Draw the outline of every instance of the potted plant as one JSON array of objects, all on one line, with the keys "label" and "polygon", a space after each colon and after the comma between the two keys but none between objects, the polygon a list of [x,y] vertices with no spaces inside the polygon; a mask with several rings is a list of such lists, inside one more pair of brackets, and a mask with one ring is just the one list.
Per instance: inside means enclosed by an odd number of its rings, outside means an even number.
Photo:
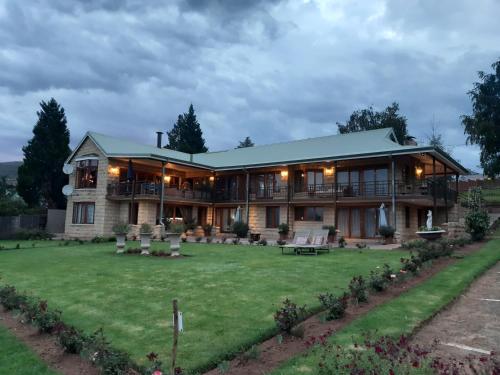
[{"label": "potted plant", "polygon": [[328,230],[328,242],[329,244],[333,244],[335,242],[336,232],[336,227],[333,225],[327,225],[323,226],[324,231],[325,230]]},{"label": "potted plant", "polygon": [[116,238],[116,241],[117,253],[124,253],[125,246],[126,242],[126,237],[130,229],[130,225],[120,222],[122,223],[115,224],[112,229],[115,234]]},{"label": "potted plant", "polygon": [[212,225],[207,223],[203,225],[203,229],[205,237],[210,237],[212,235],[212,231],[213,227]]},{"label": "potted plant", "polygon": [[388,226],[380,226],[379,229],[379,233],[384,239],[384,244],[389,244],[393,243],[393,239],[395,231],[395,230],[392,226],[386,225]]},{"label": "potted plant", "polygon": [[151,225],[146,223],[142,223],[140,229],[140,237],[141,251],[141,255],[149,255],[149,251],[151,244],[151,238],[153,231],[153,229]]},{"label": "potted plant", "polygon": [[181,236],[186,230],[184,223],[180,222],[172,222],[169,226],[166,233],[167,238],[170,242],[171,256],[180,256],[180,242]]},{"label": "potted plant", "polygon": [[238,238],[246,238],[249,230],[249,228],[248,224],[241,221],[238,221],[234,223],[232,228],[232,232],[235,233]]},{"label": "potted plant", "polygon": [[278,227],[278,232],[280,236],[280,240],[283,241],[284,241],[288,238],[289,230],[289,225],[286,223],[280,223]]},{"label": "potted plant", "polygon": [[185,230],[187,235],[192,236],[194,233],[195,228],[196,230],[196,220],[194,219],[188,219],[184,221]]}]

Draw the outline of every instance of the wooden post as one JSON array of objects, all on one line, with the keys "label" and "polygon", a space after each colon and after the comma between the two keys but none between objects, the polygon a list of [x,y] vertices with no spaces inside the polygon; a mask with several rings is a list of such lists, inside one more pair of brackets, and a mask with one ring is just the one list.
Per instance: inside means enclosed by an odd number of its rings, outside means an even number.
[{"label": "wooden post", "polygon": [[178,303],[176,299],[175,298],[172,302],[173,306],[173,320],[174,324],[173,331],[173,339],[172,354],[171,375],[175,375],[175,369],[177,352],[178,340],[179,327],[178,314]]},{"label": "wooden post", "polygon": [[334,224],[336,229],[338,229],[337,226],[338,221],[337,218],[337,199],[338,189],[337,172],[338,174],[337,167],[337,161],[334,161],[333,165],[334,167],[334,198]]},{"label": "wooden post", "polygon": [[396,180],[395,169],[396,171],[395,165],[395,161],[393,156],[391,156],[391,183],[392,189],[391,199],[392,211],[394,230],[398,231],[397,230],[396,211]]},{"label": "wooden post", "polygon": [[216,173],[214,172],[212,172],[213,181],[212,188],[212,226],[214,230],[215,228],[215,211],[216,189]]},{"label": "wooden post", "polygon": [[456,190],[455,199],[455,203],[458,203],[459,186],[459,175],[460,174],[456,173],[455,178],[455,186]]},{"label": "wooden post", "polygon": [[292,191],[291,190],[291,181],[292,175],[290,166],[287,166],[287,223],[289,226],[290,222],[290,204]]},{"label": "wooden post", "polygon": [[246,172],[246,203],[245,201],[246,207],[246,224],[249,224],[249,203],[250,185],[250,175],[248,169]]},{"label": "wooden post", "polygon": [[162,227],[161,230],[161,237],[164,233],[164,221],[163,223],[164,209],[163,207],[164,203],[164,187],[165,167],[165,162],[162,161],[161,166],[161,179],[160,184],[161,182],[160,189],[160,211],[159,216],[160,214],[159,223]]}]

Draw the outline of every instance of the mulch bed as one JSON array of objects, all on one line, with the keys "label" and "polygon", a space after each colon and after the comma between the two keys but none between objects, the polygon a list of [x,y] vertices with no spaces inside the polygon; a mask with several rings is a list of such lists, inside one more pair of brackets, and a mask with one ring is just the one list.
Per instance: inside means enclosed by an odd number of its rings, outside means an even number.
[{"label": "mulch bed", "polygon": [[64,352],[62,348],[58,345],[56,337],[52,335],[39,333],[37,328],[29,324],[24,323],[18,318],[12,315],[12,313],[0,308],[0,324],[4,325],[9,331],[32,350],[52,369],[65,375],[98,375],[100,372],[92,363],[75,354],[69,354]]},{"label": "mulch bed", "polygon": [[118,255],[135,256],[139,256],[155,258],[159,258],[172,260],[185,258],[192,257],[192,255],[189,255],[181,254],[177,256],[171,256],[171,253],[167,252],[158,253],[154,254],[150,253],[149,255],[144,254],[141,254],[141,249],[132,249],[133,252],[125,252]]},{"label": "mulch bed", "polygon": [[[260,375],[270,372],[286,361],[309,350],[306,342],[308,338],[331,334],[343,328],[356,319],[364,315],[376,307],[399,296],[408,290],[425,281],[456,261],[454,258],[442,258],[434,261],[432,266],[421,271],[418,275],[393,285],[383,292],[370,294],[368,303],[355,306],[349,305],[343,319],[322,322],[320,318],[322,313],[317,314],[310,317],[300,324],[304,329],[304,337],[300,338],[288,335],[283,335],[283,340],[279,344],[277,335],[258,345],[259,359],[250,359],[242,357],[237,357],[229,362],[229,370],[223,373],[230,375]],[[485,243],[475,243],[455,251],[459,254],[466,254],[477,250]],[[204,373],[208,375],[217,375],[221,373],[217,368]]]}]

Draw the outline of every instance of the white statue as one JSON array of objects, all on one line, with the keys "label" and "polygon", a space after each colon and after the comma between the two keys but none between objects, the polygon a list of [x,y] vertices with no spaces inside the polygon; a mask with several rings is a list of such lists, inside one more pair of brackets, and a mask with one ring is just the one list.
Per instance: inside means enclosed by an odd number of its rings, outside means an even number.
[{"label": "white statue", "polygon": [[429,229],[429,232],[432,228],[432,211],[430,210],[428,210],[426,225],[428,231]]}]

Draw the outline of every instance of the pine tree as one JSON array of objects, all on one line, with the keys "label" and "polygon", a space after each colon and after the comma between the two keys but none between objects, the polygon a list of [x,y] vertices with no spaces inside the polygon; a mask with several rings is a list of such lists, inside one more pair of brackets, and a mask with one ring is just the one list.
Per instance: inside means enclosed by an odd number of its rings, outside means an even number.
[{"label": "pine tree", "polygon": [[71,152],[69,145],[70,136],[64,109],[53,98],[48,102],[40,102],[41,111],[37,112],[38,120],[33,129],[33,137],[23,149],[24,157],[23,163],[18,170],[18,181],[17,190],[19,194],[30,207],[42,205],[48,208],[64,209],[67,201],[62,193],[62,188],[67,182],[67,177],[62,171],[63,164]]},{"label": "pine tree", "polygon": [[177,122],[176,122],[171,130],[167,132],[169,142],[166,147],[170,149],[192,154],[207,152],[208,150],[205,144],[200,124],[197,120],[194,110],[193,105],[191,104],[187,113],[178,116]]},{"label": "pine tree", "polygon": [[244,140],[239,142],[239,145],[235,148],[243,148],[252,147],[256,145],[252,142],[252,141],[248,135]]}]

